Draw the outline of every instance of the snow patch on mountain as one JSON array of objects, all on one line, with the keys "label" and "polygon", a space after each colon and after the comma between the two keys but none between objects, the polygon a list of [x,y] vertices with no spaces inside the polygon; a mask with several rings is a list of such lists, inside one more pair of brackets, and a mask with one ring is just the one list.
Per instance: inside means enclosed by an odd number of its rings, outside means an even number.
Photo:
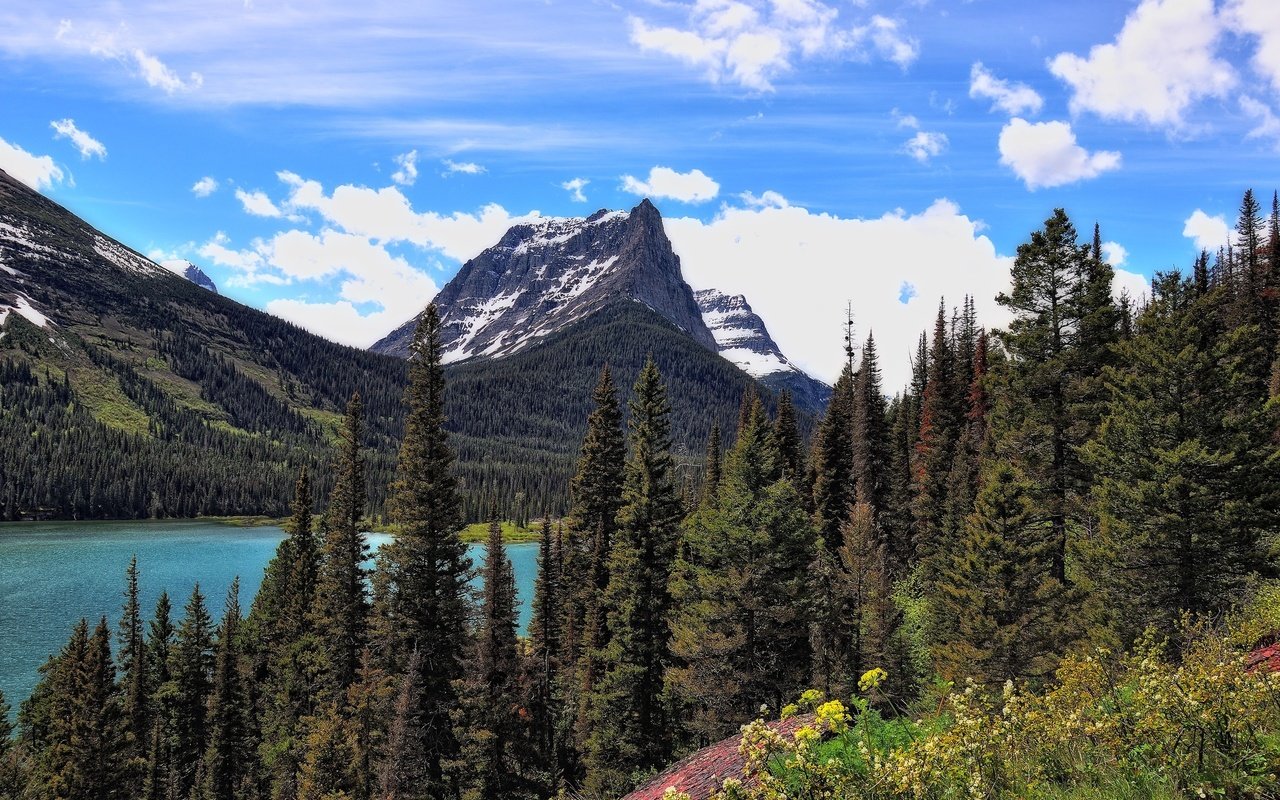
[{"label": "snow patch on mountain", "polygon": [[36,308],[26,296],[19,293],[14,296],[14,305],[0,304],[0,326],[4,325],[10,312],[15,312],[37,326],[43,328],[52,324],[50,318]]},{"label": "snow patch on mountain", "polygon": [[729,295],[717,289],[703,289],[694,292],[705,323],[712,333],[721,355],[754,377],[761,378],[778,373],[790,371],[801,373],[781,352],[769,334],[762,319],[755,313],[742,295]]},{"label": "snow patch on mountain", "polygon": [[155,275],[163,273],[163,268],[154,262],[102,236],[94,234],[94,249],[97,254],[108,261],[123,269],[149,275]]}]

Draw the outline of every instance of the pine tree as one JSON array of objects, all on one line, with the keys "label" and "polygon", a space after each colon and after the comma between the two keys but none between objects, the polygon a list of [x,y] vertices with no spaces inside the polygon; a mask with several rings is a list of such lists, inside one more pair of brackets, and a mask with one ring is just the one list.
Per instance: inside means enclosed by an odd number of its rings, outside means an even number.
[{"label": "pine tree", "polygon": [[665,673],[670,663],[667,618],[672,604],[668,588],[683,510],[674,482],[671,449],[670,406],[658,369],[650,357],[637,379],[630,408],[630,458],[625,471],[624,498],[609,563],[609,581],[603,602],[607,611],[608,643],[601,654],[602,674],[591,698],[590,728],[585,759],[587,791],[599,794],[621,791],[632,772],[661,766],[670,756],[672,721],[666,716],[663,698]]},{"label": "pine tree", "polygon": [[141,775],[147,760],[147,750],[151,729],[150,713],[151,669],[141,615],[139,595],[137,559],[135,554],[131,559],[126,575],[125,601],[118,633],[120,669],[122,674],[123,710],[128,740],[127,757],[131,784]]},{"label": "pine tree", "polygon": [[576,472],[571,484],[571,507],[568,516],[564,574],[582,576],[567,588],[564,597],[565,616],[561,639],[565,686],[562,694],[574,717],[574,745],[580,749],[584,745],[587,726],[587,702],[600,671],[596,657],[604,644],[605,623],[601,600],[608,581],[608,557],[622,501],[623,474],[626,454],[621,425],[621,412],[610,369],[606,364],[592,394],[594,409],[589,417]]},{"label": "pine tree", "polygon": [[783,390],[779,395],[773,430],[774,446],[778,454],[782,477],[789,479],[799,490],[805,474],[805,459],[795,409],[790,392]]},{"label": "pine tree", "polygon": [[[419,787],[426,785],[431,777],[428,773],[428,742],[422,716],[418,710],[420,691],[416,681],[423,672],[422,655],[416,648],[410,656],[400,681],[393,707],[393,714],[387,729],[386,743],[376,769],[377,786],[373,795],[381,800],[412,800],[425,795]],[[446,796],[442,793],[434,796]]]},{"label": "pine tree", "polygon": [[208,703],[208,743],[204,752],[204,783],[201,793],[206,800],[232,800],[242,796],[249,776],[250,745],[247,727],[247,698],[242,680],[241,644],[238,640],[241,621],[239,598],[239,581],[237,577],[228,591],[223,619],[217,633],[213,678]]},{"label": "pine tree", "polygon": [[[355,680],[361,653],[367,641],[370,606],[367,591],[368,573],[363,564],[368,559],[368,548],[359,524],[365,510],[366,489],[361,443],[363,432],[363,407],[360,395],[355,393],[348,404],[341,432],[335,482],[324,518],[326,530],[318,575],[315,579],[315,628],[323,641],[330,668],[329,688],[339,696]],[[309,601],[311,595],[306,586],[299,585],[297,595]],[[457,516],[457,501],[454,497],[452,515]],[[447,474],[449,459],[443,465]]]},{"label": "pine tree", "polygon": [[501,525],[495,512],[490,523],[486,554],[482,572],[484,581],[480,626],[476,636],[462,709],[463,724],[462,759],[466,766],[464,798],[471,800],[503,800],[517,796],[521,778],[517,757],[524,730],[520,716],[519,673],[516,627],[516,594],[514,576],[502,539]]},{"label": "pine tree", "polygon": [[1032,484],[1038,500],[1047,513],[1053,531],[1052,576],[1061,582],[1066,580],[1067,533],[1073,510],[1088,490],[1088,477],[1081,466],[1077,449],[1093,432],[1079,424],[1071,412],[1071,383],[1078,377],[1077,348],[1081,331],[1081,311],[1091,304],[1081,302],[1082,294],[1092,298],[1087,276],[1096,269],[1089,245],[1077,245],[1075,228],[1063,210],[1057,208],[1041,229],[1032,233],[1030,241],[1019,246],[1012,270],[1012,289],[999,295],[996,301],[1015,315],[1007,329],[997,334],[1009,355],[1008,368],[1002,371],[1002,389],[996,409],[999,426],[997,455],[1014,463]]},{"label": "pine tree", "polygon": [[1052,520],[1039,510],[1031,484],[1006,462],[991,463],[973,512],[968,519],[963,540],[950,555],[937,583],[939,607],[943,621],[934,646],[934,659],[942,676],[953,681],[968,678],[994,688],[1009,680],[1043,681],[1051,676],[1065,643],[1072,639],[1072,628],[1065,613],[1067,597],[1064,586],[1053,574],[1056,545]]},{"label": "pine tree", "polygon": [[202,594],[197,583],[184,610],[184,618],[178,629],[169,659],[170,685],[161,687],[170,716],[166,722],[171,731],[172,763],[172,790],[184,798],[198,785],[198,771],[203,772],[202,758],[208,741],[207,703],[211,691],[214,658],[211,620]]},{"label": "pine tree", "polygon": [[851,366],[847,364],[834,386],[826,412],[819,426],[814,455],[814,515],[819,534],[830,548],[838,547],[839,528],[855,498],[853,428],[855,377]]},{"label": "pine tree", "polygon": [[4,694],[0,691],[0,798],[7,800],[18,800],[27,782],[27,777],[20,751],[13,742],[14,729],[10,719],[12,709],[6,700]]},{"label": "pine tree", "polygon": [[853,458],[853,477],[856,488],[856,501],[867,504],[877,514],[887,513],[891,503],[891,444],[887,416],[887,404],[881,385],[881,378],[874,336],[869,334],[862,351],[862,360],[857,376],[852,425]]},{"label": "pine tree", "polygon": [[1096,440],[1086,448],[1087,465],[1099,475],[1095,493],[1101,524],[1099,535],[1087,548],[1087,570],[1102,607],[1122,640],[1130,640],[1152,624],[1164,635],[1177,636],[1181,613],[1212,614],[1226,610],[1253,577],[1275,571],[1268,549],[1280,526],[1273,434],[1278,407],[1257,398],[1252,372],[1262,347],[1254,325],[1224,331],[1217,308],[1226,301],[1219,289],[1197,299],[1192,285],[1175,274],[1157,276],[1157,295],[1140,319],[1137,335],[1119,346],[1122,368],[1110,371],[1111,410]]},{"label": "pine tree", "polygon": [[173,724],[174,687],[171,681],[170,658],[175,632],[171,618],[171,605],[167,592],[161,591],[152,619],[149,623],[146,645],[147,659],[150,668],[149,683],[154,689],[148,700],[151,722],[147,737],[147,761],[143,783],[143,797],[147,800],[159,800],[173,794],[170,790],[175,784],[172,748],[174,731]]},{"label": "pine tree", "polygon": [[552,795],[560,788],[561,768],[560,740],[556,724],[559,679],[560,627],[563,618],[561,560],[557,535],[553,529],[549,515],[544,515],[539,534],[539,549],[533,599],[532,619],[529,627],[528,684],[528,699],[533,757],[544,776],[545,794]]},{"label": "pine tree", "polygon": [[791,482],[778,479],[763,411],[757,405],[728,456],[717,504],[697,510],[685,523],[672,580],[671,647],[675,664],[668,672],[668,685],[685,712],[685,724],[694,742],[714,742],[757,714],[762,703],[778,710],[784,700],[799,692],[810,678],[811,653],[807,626],[807,570],[814,557],[816,539],[811,522]]},{"label": "pine tree", "polygon": [[722,470],[722,433],[718,422],[714,421],[707,441],[702,488],[699,502],[702,504],[713,503],[721,480]]},{"label": "pine tree", "polygon": [[921,404],[920,430],[913,461],[913,479],[914,557],[925,565],[926,585],[938,574],[939,562],[954,541],[954,532],[946,529],[947,480],[950,473],[961,428],[960,388],[957,384],[956,361],[950,339],[944,303],[940,303],[929,355],[927,379]]},{"label": "pine tree", "polygon": [[418,652],[420,666],[412,681],[416,689],[411,708],[414,723],[421,732],[423,752],[422,783],[412,787],[412,792],[440,797],[453,796],[457,791],[455,777],[445,773],[449,762],[456,756],[458,745],[449,714],[458,702],[456,682],[462,677],[467,637],[466,625],[470,605],[467,585],[472,569],[460,536],[460,503],[452,470],[453,458],[444,428],[444,376],[441,364],[440,318],[433,304],[421,315],[411,348],[405,429],[391,503],[392,521],[400,526],[400,535],[385,549],[381,565],[387,570],[390,651],[401,664]]}]

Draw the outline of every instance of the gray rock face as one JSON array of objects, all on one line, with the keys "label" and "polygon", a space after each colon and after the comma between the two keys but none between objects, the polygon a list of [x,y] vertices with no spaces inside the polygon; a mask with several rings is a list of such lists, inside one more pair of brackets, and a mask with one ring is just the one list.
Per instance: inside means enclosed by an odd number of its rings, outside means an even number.
[{"label": "gray rock face", "polygon": [[185,278],[195,284],[216,294],[218,293],[216,285],[210,277],[194,264],[188,263],[182,273]]},{"label": "gray rock face", "polygon": [[[713,352],[718,347],[682,274],[679,259],[672,250],[657,209],[646,199],[629,212],[602,210],[586,218],[551,218],[511,227],[497,244],[466,263],[434,300],[442,318],[443,359],[446,363],[509,355],[616,302],[639,302],[651,308]],[[416,317],[373,345],[373,351],[407,357]]]},{"label": "gray rock face", "polygon": [[706,289],[695,292],[695,298],[699,306],[703,320],[714,336],[720,355],[774,390],[786,389],[791,392],[799,406],[812,410],[818,410],[824,406],[830,395],[830,388],[808,375],[788,360],[771,337],[763,321],[752,309],[744,296],[727,294],[717,289]]}]

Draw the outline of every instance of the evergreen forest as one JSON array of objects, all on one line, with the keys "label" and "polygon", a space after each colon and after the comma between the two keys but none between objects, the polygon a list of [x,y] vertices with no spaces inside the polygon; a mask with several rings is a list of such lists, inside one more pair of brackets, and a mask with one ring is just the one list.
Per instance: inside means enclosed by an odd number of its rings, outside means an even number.
[{"label": "evergreen forest", "polygon": [[[692,477],[678,446],[695,424],[673,411],[673,386],[686,378],[657,355],[623,375],[604,350],[586,350],[597,378],[574,402],[583,434],[564,488],[564,513],[540,510],[539,569],[528,636],[517,636],[515,585],[500,530],[500,497],[466,501],[457,453],[470,445],[448,429],[453,384],[440,362],[439,316],[429,307],[412,341],[402,425],[386,429],[354,391],[321,459],[292,464],[288,531],[247,609],[239,596],[163,598],[154,610],[139,608],[137,565],[122,565],[122,622],[82,620],[17,712],[15,727],[0,707],[0,798],[333,800],[620,798],[681,756],[743,730],[744,775],[726,776],[718,798],[1275,797],[1280,786],[1280,675],[1246,666],[1250,652],[1280,640],[1280,199],[1265,209],[1250,190],[1242,199],[1233,246],[1155,276],[1148,298],[1115,297],[1098,226],[1082,233],[1060,208],[1017,249],[1008,290],[996,299],[1012,318],[1002,330],[984,330],[968,297],[940,301],[935,327],[921,333],[909,386],[883,387],[874,332],[845,340],[847,360],[826,412],[812,424],[784,394],[774,400],[734,386],[735,418],[707,417],[696,432],[706,445]],[[58,382],[15,362],[4,364],[0,390],[46,409],[52,431],[69,409]],[[364,527],[377,499],[397,535],[368,571]],[[485,559],[473,565],[458,534],[470,516],[492,521]],[[794,737],[776,733],[765,721],[810,714]],[[380,461],[376,437],[395,434],[399,453]]]}]

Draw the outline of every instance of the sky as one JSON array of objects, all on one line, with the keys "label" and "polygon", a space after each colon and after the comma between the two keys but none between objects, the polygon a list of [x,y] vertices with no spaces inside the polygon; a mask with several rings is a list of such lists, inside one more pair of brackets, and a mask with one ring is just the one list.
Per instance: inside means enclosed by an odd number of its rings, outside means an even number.
[{"label": "sky", "polygon": [[850,307],[860,336],[875,334],[890,390],[906,380],[909,355],[943,299],[950,308],[972,293],[986,325],[1005,321],[993,297],[1005,286],[1016,247],[1058,207],[1065,208],[1086,240],[1097,222],[1121,290],[1140,295],[1154,271],[1189,265],[1198,251],[1226,243],[1246,187],[1269,200],[1280,179],[1280,4],[1272,0],[1159,0],[1052,3],[1023,0],[572,0],[433,0],[427,1],[125,0],[0,0],[0,166],[157,262],[196,262],[227,295],[345,343],[365,347],[417,313],[460,267],[519,220],[632,207],[647,195],[659,208],[690,285],[745,294],[788,357],[820,378],[832,380],[842,363],[842,324]]}]

